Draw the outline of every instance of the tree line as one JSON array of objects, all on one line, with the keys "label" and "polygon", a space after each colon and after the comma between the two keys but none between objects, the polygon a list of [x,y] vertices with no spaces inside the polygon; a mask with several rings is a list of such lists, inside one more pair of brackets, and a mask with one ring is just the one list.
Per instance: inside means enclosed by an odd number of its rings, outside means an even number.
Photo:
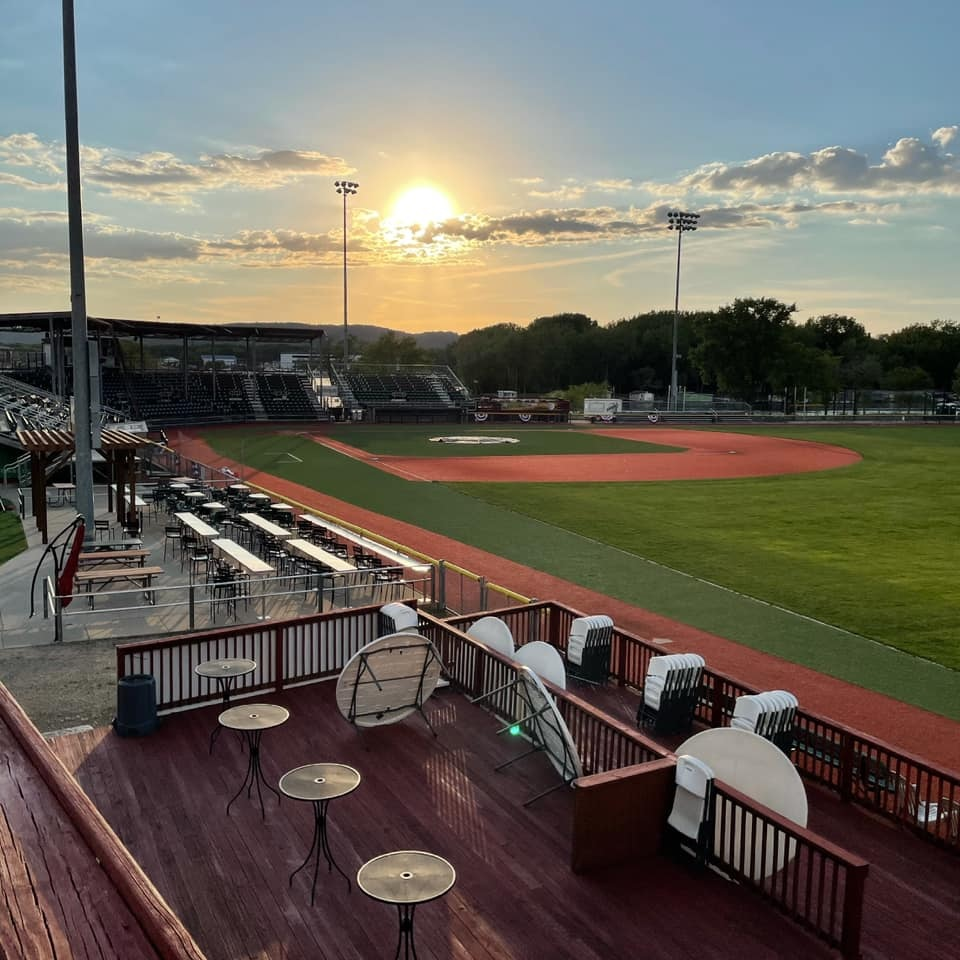
[{"label": "tree line", "polygon": [[[867,390],[960,392],[960,325],[950,320],[910,325],[896,332],[873,336],[854,318],[834,313],[796,321],[797,306],[769,298],[742,298],[712,311],[682,312],[678,319],[678,385],[682,389],[756,403],[799,389],[826,398],[842,390]],[[545,394],[588,382],[606,384],[616,395],[645,390],[663,398],[670,384],[674,317],[673,311],[650,311],[602,327],[584,314],[568,313],[538,318],[528,325],[497,324],[464,334],[442,351],[421,351],[413,338],[392,333],[360,348],[363,361],[411,363],[448,362],[471,392],[486,393],[509,388],[521,394]]]}]

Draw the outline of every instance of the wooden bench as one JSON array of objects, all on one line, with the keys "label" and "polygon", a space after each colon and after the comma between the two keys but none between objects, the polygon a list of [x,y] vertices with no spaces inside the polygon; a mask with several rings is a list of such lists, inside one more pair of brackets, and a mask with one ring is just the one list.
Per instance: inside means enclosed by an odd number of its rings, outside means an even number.
[{"label": "wooden bench", "polygon": [[150,588],[153,576],[158,576],[164,573],[164,568],[159,566],[146,566],[136,567],[121,566],[117,567],[99,567],[92,570],[80,571],[74,576],[78,585],[84,585],[89,596],[90,607],[94,606],[93,586],[98,583],[97,592],[102,590],[111,583],[124,580],[144,588],[145,597],[150,604],[155,603],[155,594]]},{"label": "wooden bench", "polygon": [[81,553],[78,559],[80,568],[88,568],[106,564],[129,566],[134,564],[140,567],[144,566],[146,558],[150,555],[150,551],[145,549],[107,550]]}]

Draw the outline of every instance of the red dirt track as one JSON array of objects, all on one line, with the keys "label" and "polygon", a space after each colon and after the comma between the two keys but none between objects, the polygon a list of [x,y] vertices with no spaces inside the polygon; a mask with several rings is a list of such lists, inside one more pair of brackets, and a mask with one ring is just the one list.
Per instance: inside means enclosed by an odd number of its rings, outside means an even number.
[{"label": "red dirt track", "polygon": [[377,456],[321,434],[313,435],[317,442],[390,473],[411,480],[447,482],[623,482],[712,479],[767,476],[825,470],[848,466],[861,460],[859,454],[846,448],[815,442],[754,435],[661,428],[604,428],[601,435],[684,448],[682,452],[624,454],[509,456],[469,456],[470,446],[464,446],[465,456],[440,458]]},{"label": "red dirt track", "polygon": [[[364,527],[432,557],[450,561],[526,596],[557,600],[586,613],[607,613],[624,629],[646,638],[670,638],[673,642],[666,650],[699,652],[711,666],[763,689],[790,689],[805,708],[841,722],[947,768],[960,771],[960,724],[947,718],[714,635],[446,537],[361,508],[268,473],[243,467],[244,481],[264,487],[277,495]],[[827,469],[808,465],[822,451],[835,451],[834,467],[857,461],[857,455],[837,447],[737,435],[647,429],[625,432],[660,441],[707,450],[707,438],[723,438],[720,448],[734,440],[741,449],[759,449],[742,441],[757,441],[760,449],[784,446],[810,452],[806,458],[796,449],[791,454],[801,470]],[[175,447],[188,457],[213,467],[229,467],[239,474],[241,465],[216,453],[192,431],[176,431]],[[685,454],[627,455],[645,462],[660,456],[683,458]],[[492,457],[485,460],[508,465],[512,460],[537,458]],[[369,455],[350,446],[345,452],[368,459]],[[702,455],[699,460],[705,467],[719,455]],[[718,473],[718,476],[756,476],[764,473]],[[602,479],[593,473],[575,479]],[[732,454],[724,463],[740,459]],[[788,454],[781,449],[781,464]],[[345,445],[328,443],[338,449]],[[607,459],[607,455],[587,459]]]}]

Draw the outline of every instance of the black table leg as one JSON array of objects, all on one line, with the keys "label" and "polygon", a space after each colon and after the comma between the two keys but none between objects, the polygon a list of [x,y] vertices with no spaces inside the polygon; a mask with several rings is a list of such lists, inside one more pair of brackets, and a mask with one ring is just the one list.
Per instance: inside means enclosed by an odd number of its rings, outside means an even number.
[{"label": "black table leg", "polygon": [[399,932],[397,948],[394,960],[399,960],[402,946],[404,960],[411,958],[417,960],[414,938],[414,915],[416,904],[398,904]]},{"label": "black table leg", "polygon": [[313,859],[314,863],[314,868],[311,892],[311,906],[314,905],[320,858],[321,852],[328,864],[328,873],[335,869],[348,881],[348,892],[352,889],[350,879],[339,866],[333,857],[329,844],[327,828],[327,810],[330,800],[313,801],[314,811],[314,830],[311,845],[306,857],[302,864],[290,875],[289,883],[291,887],[294,876],[301,870]]},{"label": "black table leg", "polygon": [[263,778],[260,757],[260,743],[263,731],[258,729],[253,731],[243,731],[248,747],[248,765],[244,779],[239,789],[229,802],[226,809],[228,815],[233,802],[238,798],[246,786],[248,799],[252,796],[253,785],[256,785],[262,818],[265,818],[265,811],[262,794],[261,783],[271,790],[280,801],[280,793]]}]

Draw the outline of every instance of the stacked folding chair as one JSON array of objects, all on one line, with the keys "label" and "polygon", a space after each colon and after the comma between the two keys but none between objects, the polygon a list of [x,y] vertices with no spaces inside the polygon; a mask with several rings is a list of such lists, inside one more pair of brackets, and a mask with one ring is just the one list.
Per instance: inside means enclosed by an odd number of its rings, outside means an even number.
[{"label": "stacked folding chair", "polygon": [[794,735],[794,724],[798,703],[797,697],[786,691],[776,690],[738,697],[735,704],[733,716],[730,723],[731,727],[749,730],[773,742],[789,756],[792,747]]},{"label": "stacked folding chair", "polygon": [[637,715],[637,726],[652,726],[657,733],[670,734],[682,732],[690,728],[699,697],[703,670],[706,661],[698,654],[673,654],[651,658],[648,667]]},{"label": "stacked folding chair", "polygon": [[416,633],[418,629],[418,615],[416,610],[400,602],[391,602],[381,607],[379,611],[378,624],[378,636],[384,636],[396,633]]},{"label": "stacked folding chair", "polygon": [[588,683],[601,685],[606,683],[609,675],[613,630],[613,619],[604,615],[596,615],[573,619],[566,650],[567,676]]}]

